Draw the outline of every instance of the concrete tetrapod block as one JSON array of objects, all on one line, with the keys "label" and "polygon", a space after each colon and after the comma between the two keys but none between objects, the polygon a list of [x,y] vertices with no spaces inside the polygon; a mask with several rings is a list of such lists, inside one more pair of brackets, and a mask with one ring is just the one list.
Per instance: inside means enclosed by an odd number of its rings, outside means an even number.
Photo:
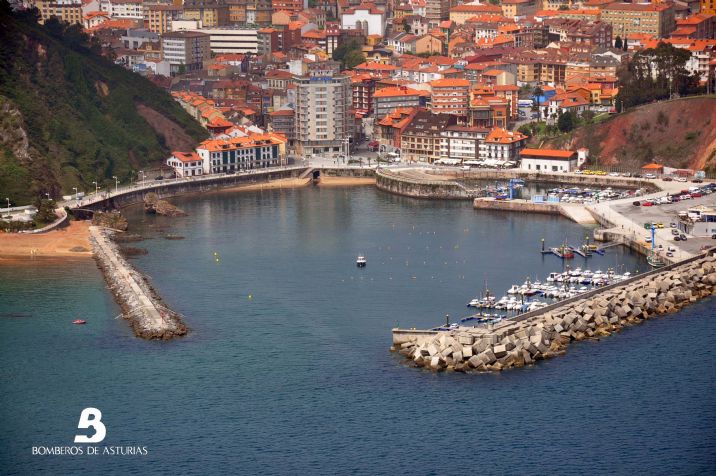
[{"label": "concrete tetrapod block", "polygon": [[462,346],[468,345],[468,346],[473,344],[474,342],[474,338],[472,335],[466,334],[462,334],[458,336],[458,341]]},{"label": "concrete tetrapod block", "polygon": [[507,354],[508,350],[505,344],[500,344],[502,345],[495,345],[493,351],[494,351],[494,355],[498,358],[502,358],[503,357]]}]

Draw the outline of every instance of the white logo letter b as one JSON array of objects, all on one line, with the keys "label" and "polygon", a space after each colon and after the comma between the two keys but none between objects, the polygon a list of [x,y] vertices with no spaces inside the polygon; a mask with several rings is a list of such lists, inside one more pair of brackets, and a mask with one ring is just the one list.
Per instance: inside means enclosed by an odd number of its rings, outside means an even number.
[{"label": "white logo letter b", "polygon": [[73,443],[98,443],[104,440],[106,433],[105,425],[101,422],[102,414],[99,409],[88,407],[83,410],[80,417],[78,427],[80,429],[93,428],[95,432],[94,436],[89,437],[85,435],[76,435]]}]

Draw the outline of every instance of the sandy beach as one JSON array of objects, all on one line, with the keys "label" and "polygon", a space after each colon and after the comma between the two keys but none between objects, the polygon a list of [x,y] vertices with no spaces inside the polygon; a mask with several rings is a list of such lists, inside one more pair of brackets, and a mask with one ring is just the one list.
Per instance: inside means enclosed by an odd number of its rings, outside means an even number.
[{"label": "sandy beach", "polygon": [[84,258],[91,257],[91,247],[88,237],[88,228],[90,224],[88,221],[71,221],[69,226],[61,229],[40,234],[0,233],[0,264],[15,264],[31,260],[50,258]]},{"label": "sandy beach", "polygon": [[319,186],[340,186],[363,185],[375,185],[376,181],[375,177],[335,177],[331,176],[321,175],[319,182]]},{"label": "sandy beach", "polygon": [[254,183],[221,189],[217,192],[225,192],[248,191],[262,190],[286,188],[293,188],[305,186],[311,182],[311,178],[306,178],[302,179],[296,178],[287,178],[285,179],[279,179],[268,182]]}]

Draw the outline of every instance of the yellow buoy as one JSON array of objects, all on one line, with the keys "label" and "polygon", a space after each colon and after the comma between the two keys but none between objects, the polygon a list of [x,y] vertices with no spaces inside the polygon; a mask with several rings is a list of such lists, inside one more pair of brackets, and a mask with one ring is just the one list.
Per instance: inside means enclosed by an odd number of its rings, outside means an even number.
[{"label": "yellow buoy", "polygon": [[253,299],[253,295],[251,294],[249,294],[248,297],[249,300],[252,300]]}]

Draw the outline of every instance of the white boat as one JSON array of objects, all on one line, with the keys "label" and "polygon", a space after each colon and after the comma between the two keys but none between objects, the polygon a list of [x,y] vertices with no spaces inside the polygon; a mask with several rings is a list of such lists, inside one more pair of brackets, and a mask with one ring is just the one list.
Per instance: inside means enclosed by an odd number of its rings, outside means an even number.
[{"label": "white boat", "polygon": [[365,256],[361,255],[359,255],[356,260],[356,263],[357,267],[365,267],[367,263]]},{"label": "white boat", "polygon": [[518,286],[513,284],[511,288],[506,292],[509,294],[515,294],[519,293],[519,288]]}]

